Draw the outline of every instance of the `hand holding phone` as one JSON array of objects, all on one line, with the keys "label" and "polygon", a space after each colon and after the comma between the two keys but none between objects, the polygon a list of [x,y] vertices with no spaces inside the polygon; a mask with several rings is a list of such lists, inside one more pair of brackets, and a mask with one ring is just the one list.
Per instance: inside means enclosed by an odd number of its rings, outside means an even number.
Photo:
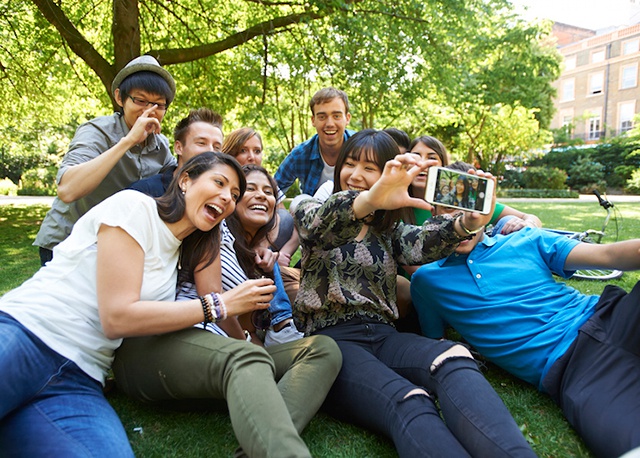
[{"label": "hand holding phone", "polygon": [[431,204],[444,206],[459,209],[465,211],[475,211],[485,215],[490,213],[492,209],[494,189],[494,180],[442,167],[430,167],[428,174],[425,195],[425,200]]}]

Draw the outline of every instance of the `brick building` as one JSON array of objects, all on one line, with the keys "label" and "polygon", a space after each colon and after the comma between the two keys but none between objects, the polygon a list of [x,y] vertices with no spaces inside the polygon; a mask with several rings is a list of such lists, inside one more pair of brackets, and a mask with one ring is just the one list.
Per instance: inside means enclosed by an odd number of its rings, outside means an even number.
[{"label": "brick building", "polygon": [[634,116],[640,112],[639,68],[640,64],[640,24],[624,27],[598,35],[593,31],[557,23],[554,26],[554,34],[558,40],[558,49],[564,59],[563,69],[560,77],[554,84],[557,90],[555,105],[557,110],[550,127],[557,128],[564,126],[571,126],[572,138],[580,138],[588,142],[594,142],[605,137],[617,136],[632,128],[634,124]]}]

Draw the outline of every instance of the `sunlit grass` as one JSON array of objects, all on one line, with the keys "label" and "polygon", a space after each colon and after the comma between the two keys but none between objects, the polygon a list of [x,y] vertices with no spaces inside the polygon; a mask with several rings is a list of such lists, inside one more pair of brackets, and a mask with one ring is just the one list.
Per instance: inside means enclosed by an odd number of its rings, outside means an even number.
[{"label": "sunlit grass", "polygon": [[[200,403],[198,411],[182,412],[142,404],[128,399],[116,389],[107,395],[123,421],[136,455],[142,457],[167,457],[231,456],[237,444],[225,408],[210,408]],[[548,396],[539,393],[531,386],[513,377],[492,365],[488,365],[485,375],[502,398],[537,454],[542,457],[590,457],[589,452]],[[47,208],[41,205],[31,206],[0,206],[0,294],[15,287],[32,275],[39,267],[38,249],[31,245]],[[315,457],[390,457],[397,456],[391,442],[384,438],[350,425],[344,424],[319,413],[304,432],[303,437]],[[539,215],[546,227],[568,230],[600,229],[605,213],[595,202],[549,203],[538,202],[510,204],[523,211]],[[622,216],[622,221],[619,227],[619,240],[626,240],[640,235],[640,203],[616,204]],[[569,279],[568,283],[587,294],[599,294],[607,283]],[[611,282],[628,290],[640,279],[640,272],[625,273],[622,279]],[[606,232],[615,234],[613,221]],[[261,421],[269,421],[269,413],[265,412]],[[142,434],[133,429],[142,427]]]}]

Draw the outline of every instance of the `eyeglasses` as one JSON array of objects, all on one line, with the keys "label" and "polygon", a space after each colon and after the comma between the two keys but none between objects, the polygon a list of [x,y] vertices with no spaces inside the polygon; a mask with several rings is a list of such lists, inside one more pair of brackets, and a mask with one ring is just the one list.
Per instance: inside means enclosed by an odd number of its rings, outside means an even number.
[{"label": "eyeglasses", "polygon": [[133,97],[129,95],[128,97],[132,100],[135,105],[146,108],[146,107],[156,105],[158,109],[162,111],[166,111],[168,107],[169,104],[164,104],[156,102],[151,102],[140,98],[134,97]]}]

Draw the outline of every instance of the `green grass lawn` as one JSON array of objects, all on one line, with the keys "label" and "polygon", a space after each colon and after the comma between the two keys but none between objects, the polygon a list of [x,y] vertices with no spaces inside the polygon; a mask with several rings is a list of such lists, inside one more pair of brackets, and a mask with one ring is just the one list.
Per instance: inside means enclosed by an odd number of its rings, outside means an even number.
[{"label": "green grass lawn", "polygon": [[[223,407],[197,403],[197,410],[179,411],[141,404],[126,398],[116,388],[107,396],[120,416],[127,431],[136,455],[142,457],[168,457],[231,456],[237,445],[228,416]],[[484,373],[504,401],[537,454],[542,457],[587,457],[592,456],[563,417],[560,411],[547,396],[539,393],[531,386],[514,378],[491,364]],[[42,219],[48,208],[40,205],[28,206],[0,206],[0,294],[17,286],[35,272],[39,266],[38,250],[31,245]],[[336,421],[320,412],[302,435],[313,455],[319,457],[397,457],[392,444],[388,440],[353,426]],[[605,214],[597,203],[577,202],[573,203],[525,203],[511,204],[521,210],[538,215],[546,227],[570,230],[600,229]],[[619,221],[618,240],[624,240],[640,236],[640,205],[636,203],[616,205],[623,217]],[[570,280],[567,282],[586,294],[600,294],[606,283],[580,280]],[[610,282],[629,290],[640,278],[640,272],[624,273],[621,279]],[[615,233],[615,224],[610,224],[608,233]],[[264,421],[270,421],[269,412],[264,412]],[[613,234],[607,241],[615,240]]]}]

